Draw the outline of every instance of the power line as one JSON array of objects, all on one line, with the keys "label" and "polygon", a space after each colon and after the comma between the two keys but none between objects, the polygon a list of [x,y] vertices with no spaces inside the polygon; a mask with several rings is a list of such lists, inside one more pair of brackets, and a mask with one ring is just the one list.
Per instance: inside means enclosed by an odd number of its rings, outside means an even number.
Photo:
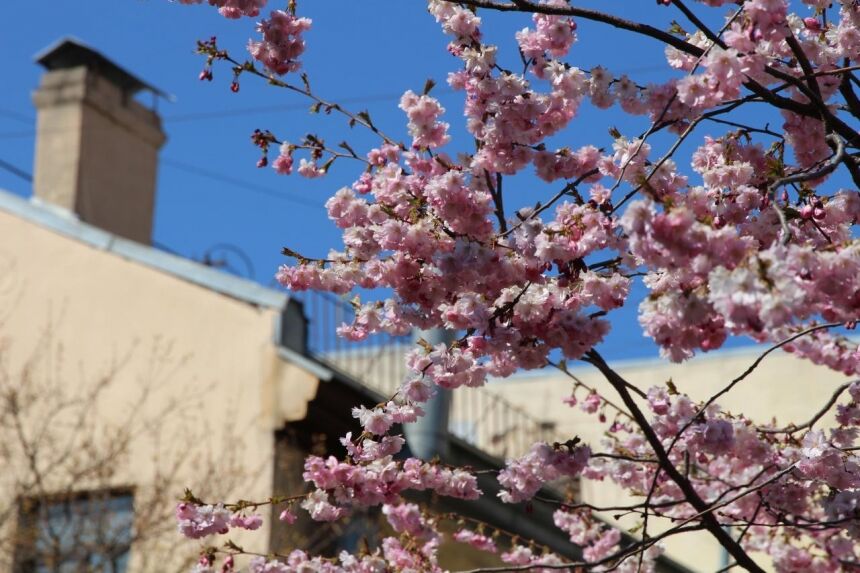
[{"label": "power line", "polygon": [[263,195],[315,209],[324,210],[324,207],[311,201],[298,197],[289,196],[275,189],[259,185],[193,165],[163,157],[160,162],[169,166],[198,176],[255,192]]},{"label": "power line", "polygon": [[32,138],[36,136],[36,132],[33,130],[27,130],[29,131],[10,132],[0,133],[0,139],[13,139]]},{"label": "power line", "polygon": [[[230,117],[270,112],[306,110],[312,106],[308,103],[297,103],[266,106],[259,106],[190,113],[164,117],[165,122],[176,123],[223,117]],[[399,101],[403,94],[392,93],[368,95],[341,98],[332,98],[331,101],[341,104],[367,103],[389,101]],[[435,89],[433,93],[454,93],[453,89],[447,88]]]},{"label": "power line", "polygon": [[[314,202],[297,197],[291,197],[271,188],[258,185],[220,173],[215,172],[193,165],[165,158],[161,158],[160,163],[201,177],[239,187],[274,198],[319,210],[325,210],[322,206]],[[28,172],[0,159],[0,168],[7,171],[29,183],[33,183],[33,176]]]},{"label": "power line", "polygon": [[[293,111],[308,110],[311,106],[306,103],[275,105],[225,109],[164,116],[163,121],[171,123],[180,123],[222,118],[253,115],[264,113],[283,111]],[[367,103],[390,101],[398,101],[403,94],[388,93],[344,98],[335,98],[331,101],[343,104]],[[0,109],[0,115],[7,115],[25,124],[32,125],[35,119],[8,110]],[[10,139],[34,136],[36,131],[24,131],[0,133],[0,139]],[[455,93],[451,88],[436,89],[434,93]],[[77,128],[64,128],[56,131],[64,131]]]},{"label": "power line", "polygon": [[[287,104],[216,110],[164,116],[164,121],[171,123],[182,123],[229,117],[235,117],[282,111],[296,111],[309,109],[310,105],[306,103]],[[383,94],[374,94],[340,98],[330,98],[330,101],[343,104],[367,103],[389,101],[397,101],[402,97],[402,93],[391,92]],[[663,65],[643,66],[615,71],[617,75],[662,71],[667,68]],[[0,108],[0,115],[6,116],[25,124],[32,125],[35,119],[7,109]],[[36,136],[36,131],[0,132],[0,139],[18,139]],[[458,92],[448,87],[435,87],[433,94],[453,94]]]},{"label": "power line", "polygon": [[0,108],[0,116],[6,117],[11,119],[28,125],[32,125],[34,118],[28,116],[5,108]]},{"label": "power line", "polygon": [[33,181],[33,175],[1,159],[0,160],[0,168],[5,170],[30,183]]},{"label": "power line", "polygon": [[[324,210],[322,206],[313,202],[297,197],[288,196],[274,189],[258,185],[196,166],[173,160],[164,157],[160,162],[171,167],[202,177],[239,187],[271,197],[315,209]],[[29,183],[33,183],[33,176],[28,172],[0,159],[0,168],[7,171]]]}]

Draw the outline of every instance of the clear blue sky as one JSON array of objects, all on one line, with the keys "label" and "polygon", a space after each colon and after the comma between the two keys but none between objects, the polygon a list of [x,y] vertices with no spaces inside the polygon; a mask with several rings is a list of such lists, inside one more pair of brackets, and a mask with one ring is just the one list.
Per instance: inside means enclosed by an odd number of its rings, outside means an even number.
[{"label": "clear blue sky", "polygon": [[[213,83],[197,81],[204,60],[193,53],[196,40],[216,35],[220,45],[243,57],[247,38],[254,36],[253,20],[227,21],[206,5],[184,6],[164,0],[88,0],[75,2],[14,2],[5,7],[0,32],[6,55],[0,97],[0,159],[31,173],[34,141],[34,111],[29,97],[41,73],[31,56],[62,36],[75,36],[150,83],[176,96],[175,103],[159,102],[169,140],[162,151],[158,185],[155,242],[182,255],[199,259],[212,247],[223,243],[239,248],[252,260],[254,280],[270,286],[276,266],[282,262],[281,245],[312,256],[324,254],[330,246],[340,246],[339,235],[327,219],[322,205],[330,193],[351,182],[358,172],[356,165],[343,163],[320,181],[280,177],[270,169],[255,169],[258,153],[247,137],[256,128],[270,129],[280,137],[295,141],[310,130],[334,144],[347,137],[357,151],[365,149],[375,141],[360,130],[349,130],[340,118],[308,115],[308,101],[250,78],[243,79],[239,95],[229,91],[230,71],[225,67],[216,68]],[[367,109],[382,130],[405,140],[405,121],[395,104],[406,89],[421,90],[427,77],[433,77],[456,139],[463,141],[461,95],[446,90],[445,75],[459,64],[445,52],[446,38],[424,8],[424,0],[299,0],[299,12],[314,19],[304,63],[316,92],[355,110]],[[580,21],[579,37],[567,61],[586,69],[600,63],[643,84],[663,79],[662,46],[653,40],[633,38],[602,25]],[[628,119],[615,110],[598,111],[586,105],[559,143],[573,147],[587,143],[610,145],[607,129],[612,124],[631,136],[647,127],[644,119]],[[631,358],[655,355],[654,346],[642,336],[635,319],[635,303],[624,311],[604,351],[611,357]],[[579,2],[581,5],[623,10],[625,17],[649,20],[664,29],[680,15],[649,1]],[[530,22],[523,14],[488,17],[489,40],[500,43],[503,60],[515,61],[513,33]],[[528,178],[517,179],[516,197],[508,205],[533,204],[555,191]],[[30,183],[0,169],[0,188],[29,197]],[[244,273],[246,268],[236,256],[229,261]]]}]

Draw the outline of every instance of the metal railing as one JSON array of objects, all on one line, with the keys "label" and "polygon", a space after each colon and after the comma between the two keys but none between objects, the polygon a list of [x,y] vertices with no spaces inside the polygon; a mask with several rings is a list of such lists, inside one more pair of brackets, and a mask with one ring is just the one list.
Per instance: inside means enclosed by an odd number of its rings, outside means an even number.
[{"label": "metal railing", "polygon": [[554,422],[538,420],[521,407],[515,405],[488,387],[474,388],[459,388],[453,395],[449,427],[450,432],[496,457],[503,458],[521,455],[536,441],[552,441],[557,439]]},{"label": "metal railing", "polygon": [[[350,323],[355,315],[350,303],[326,293],[307,292],[292,295],[303,303],[308,325],[307,349],[309,353],[322,362],[385,396],[392,396],[408,373],[403,356],[413,346],[410,336],[397,337],[385,334],[372,335],[360,342],[345,341],[335,332],[342,323]],[[476,388],[463,388],[454,392],[450,414],[449,432],[490,454],[501,458],[520,455],[535,441],[550,441],[556,438],[555,426],[552,422],[538,420],[522,408],[514,405],[489,387]]]},{"label": "metal railing", "polygon": [[351,323],[354,317],[354,310],[349,303],[330,294],[308,291],[296,297],[304,303],[305,316],[308,320],[307,349],[309,353],[322,362],[386,396],[393,395],[407,374],[404,358],[405,353],[411,346],[410,336],[397,337],[386,334],[375,334],[360,342],[347,341],[337,335],[336,330],[342,324]]}]

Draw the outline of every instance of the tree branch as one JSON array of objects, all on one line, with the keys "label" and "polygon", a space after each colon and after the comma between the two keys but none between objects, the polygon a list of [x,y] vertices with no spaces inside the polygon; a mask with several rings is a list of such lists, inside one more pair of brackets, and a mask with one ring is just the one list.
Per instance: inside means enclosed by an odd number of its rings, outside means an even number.
[{"label": "tree branch", "polygon": [[604,376],[618,393],[660,461],[662,470],[676,483],[690,504],[699,514],[702,524],[742,567],[756,573],[764,573],[764,571],[728,533],[711,512],[714,508],[708,505],[699,495],[690,481],[680,473],[670,459],[661,441],[628,390],[629,383],[606,364],[600,355],[590,350],[587,355],[590,361]]}]

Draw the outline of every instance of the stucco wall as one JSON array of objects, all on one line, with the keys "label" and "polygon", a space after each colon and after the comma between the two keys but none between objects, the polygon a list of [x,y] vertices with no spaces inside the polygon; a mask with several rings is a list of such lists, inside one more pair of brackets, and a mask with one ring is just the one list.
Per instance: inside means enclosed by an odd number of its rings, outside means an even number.
[{"label": "stucco wall", "polygon": [[[127,449],[106,481],[135,488],[136,503],[153,496],[172,505],[186,485],[202,495],[266,499],[272,488],[273,431],[287,421],[304,417],[306,402],[315,395],[318,381],[307,372],[280,359],[271,338],[278,309],[256,307],[76,241],[0,211],[0,336],[4,377],[13,385],[23,377],[61,388],[71,396],[92,388],[102,380],[110,381],[98,395],[96,439],[107,442],[131,428]],[[172,522],[156,544],[161,548],[157,562],[142,559],[144,551],[132,551],[132,571],[170,571],[169,563],[196,551],[196,543],[184,542],[177,549],[175,528]],[[236,541],[265,553],[266,531]],[[13,474],[5,471],[0,483],[1,504],[8,505]],[[59,484],[69,482],[60,466],[45,472]],[[104,478],[80,478],[81,487],[96,482]],[[30,424],[45,423],[33,415]],[[68,423],[52,419],[51,424]]]}]

